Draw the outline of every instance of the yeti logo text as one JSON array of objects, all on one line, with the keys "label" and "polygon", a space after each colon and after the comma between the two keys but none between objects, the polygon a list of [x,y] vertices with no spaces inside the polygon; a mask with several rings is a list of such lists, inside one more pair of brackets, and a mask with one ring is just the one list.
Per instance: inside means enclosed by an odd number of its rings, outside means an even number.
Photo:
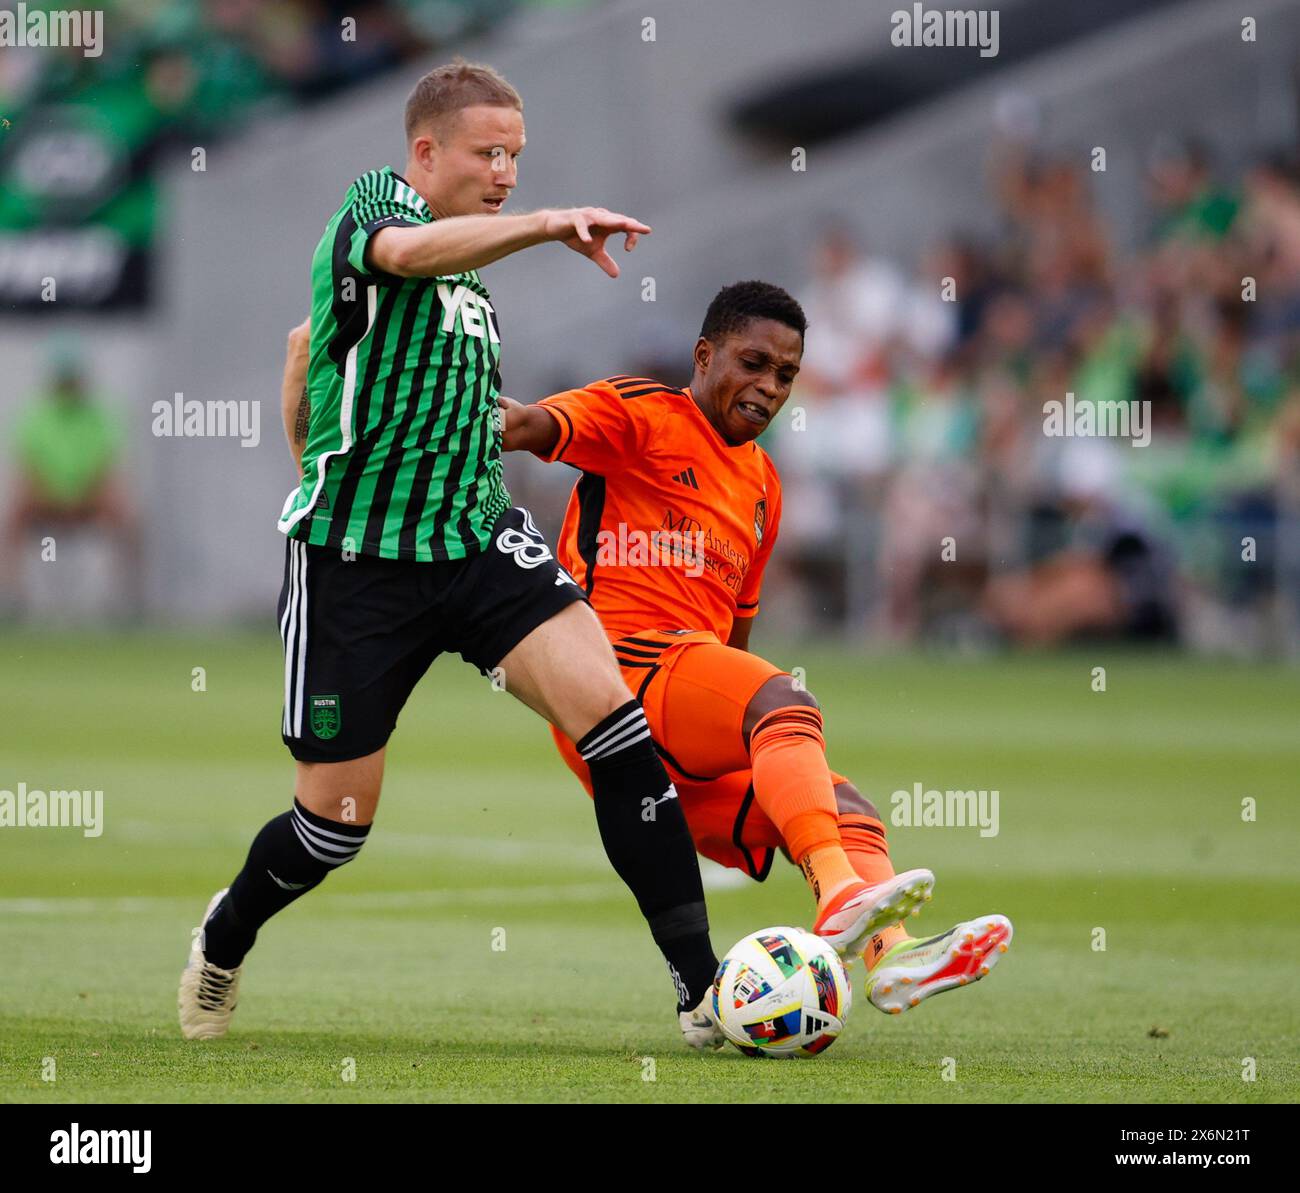
[{"label": "yeti logo text", "polygon": [[494,311],[487,299],[475,293],[463,285],[457,285],[453,291],[445,283],[439,283],[437,290],[444,312],[441,326],[442,332],[452,332],[458,314],[464,334],[481,339],[487,338],[493,344],[500,342],[493,320]]},{"label": "yeti logo text", "polygon": [[896,46],[927,47],[979,47],[980,57],[996,57],[999,49],[999,10],[926,10],[921,2],[915,2],[910,10],[897,10],[891,16],[891,43]]},{"label": "yeti logo text", "polygon": [[54,1130],[51,1137],[50,1164],[130,1164],[134,1173],[151,1172],[151,1130],[129,1130],[81,1129],[77,1122],[73,1122],[69,1130]]}]

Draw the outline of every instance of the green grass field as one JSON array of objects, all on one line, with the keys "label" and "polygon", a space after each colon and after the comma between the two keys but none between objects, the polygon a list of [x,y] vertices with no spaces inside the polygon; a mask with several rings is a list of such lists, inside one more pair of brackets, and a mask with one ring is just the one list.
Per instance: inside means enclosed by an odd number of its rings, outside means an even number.
[{"label": "green grass field", "polygon": [[[859,1000],[843,1038],[816,1061],[782,1063],[689,1053],[678,1039],[669,980],[632,903],[604,862],[589,805],[553,752],[542,724],[456,659],[440,660],[408,706],[394,740],[378,824],[360,858],[266,926],[246,966],[240,1007],[227,1039],[195,1046],[179,1039],[174,996],[190,933],[211,893],[236,873],[253,832],[290,802],[292,765],[278,738],[281,668],[276,638],[41,636],[0,637],[5,709],[0,737],[0,787],[103,789],[106,827],[97,839],[73,829],[0,828],[0,1099],[11,1101],[1050,1101],[1294,1101],[1300,1091],[1300,872],[1300,672],[1105,652],[1001,661],[857,658],[829,651],[767,649],[782,666],[803,666],[827,714],[832,763],[880,803],[911,786],[998,789],[1001,833],[991,839],[965,828],[892,829],[895,863],[937,871],[936,898],[915,926],[936,930],[981,912],[1003,911],[1016,922],[1015,944],[989,980],[890,1019]],[[763,886],[713,868],[706,873],[717,951],[760,926],[810,920],[811,902],[794,868],[779,862]],[[1091,691],[1090,668],[1107,667],[1107,692]],[[206,668],[206,692],[191,691],[192,668]],[[1257,800],[1257,821],[1242,821],[1243,798]]]}]

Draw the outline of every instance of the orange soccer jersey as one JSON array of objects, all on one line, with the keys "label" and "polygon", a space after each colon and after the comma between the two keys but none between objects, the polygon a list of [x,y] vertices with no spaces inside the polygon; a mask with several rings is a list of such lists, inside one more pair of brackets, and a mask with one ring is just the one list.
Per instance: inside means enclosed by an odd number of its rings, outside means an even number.
[{"label": "orange soccer jersey", "polygon": [[697,406],[689,391],[644,378],[617,376],[546,398],[539,404],[559,422],[561,436],[545,460],[568,463],[583,472],[568,503],[559,542],[559,559],[586,591],[611,640],[646,630],[708,630],[726,643],[735,617],[751,617],[757,612],[763,572],[777,534],[781,511],[780,483],[773,463],[755,442],[733,447],[724,441]]}]

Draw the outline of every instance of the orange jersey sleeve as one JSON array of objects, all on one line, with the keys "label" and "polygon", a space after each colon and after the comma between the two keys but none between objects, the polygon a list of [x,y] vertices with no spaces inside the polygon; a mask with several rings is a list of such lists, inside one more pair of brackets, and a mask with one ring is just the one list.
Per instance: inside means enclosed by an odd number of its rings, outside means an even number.
[{"label": "orange jersey sleeve", "polygon": [[650,410],[634,400],[649,386],[657,392],[663,389],[659,384],[643,379],[620,376],[594,382],[587,386],[546,397],[538,404],[559,423],[560,435],[550,454],[537,453],[546,462],[563,461],[585,472],[601,475],[624,468],[644,454],[652,431]]}]

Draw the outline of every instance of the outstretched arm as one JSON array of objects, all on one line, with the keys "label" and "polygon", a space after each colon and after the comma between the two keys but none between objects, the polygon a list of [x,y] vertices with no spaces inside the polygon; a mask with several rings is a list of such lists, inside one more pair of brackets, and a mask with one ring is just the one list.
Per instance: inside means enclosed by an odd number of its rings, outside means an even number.
[{"label": "outstretched arm", "polygon": [[301,478],[302,472],[301,460],[307,437],[310,415],[310,405],[306,385],[309,355],[310,333],[310,320],[305,320],[289,332],[287,354],[282,384],[282,417],[290,451]]},{"label": "outstretched arm", "polygon": [[517,216],[469,215],[436,220],[429,224],[385,227],[373,232],[367,251],[368,262],[381,271],[403,277],[438,277],[480,268],[510,254],[541,243],[557,241],[589,258],[611,277],[617,277],[620,269],[605,249],[607,237],[623,233],[627,252],[634,248],[639,235],[651,233],[650,227],[628,216],[601,208],[584,207],[567,209],[548,209]]},{"label": "outstretched arm", "polygon": [[558,441],[560,430],[559,423],[541,407],[535,405],[527,406],[501,395],[498,399],[498,417],[502,420],[503,450],[510,451],[518,450],[549,454]]},{"label": "outstretched arm", "polygon": [[614,379],[595,381],[580,388],[553,394],[528,407],[508,398],[498,398],[504,450],[529,450],[545,462],[562,462],[583,471],[603,476],[643,464],[651,435],[649,411],[635,402],[624,400]]}]

